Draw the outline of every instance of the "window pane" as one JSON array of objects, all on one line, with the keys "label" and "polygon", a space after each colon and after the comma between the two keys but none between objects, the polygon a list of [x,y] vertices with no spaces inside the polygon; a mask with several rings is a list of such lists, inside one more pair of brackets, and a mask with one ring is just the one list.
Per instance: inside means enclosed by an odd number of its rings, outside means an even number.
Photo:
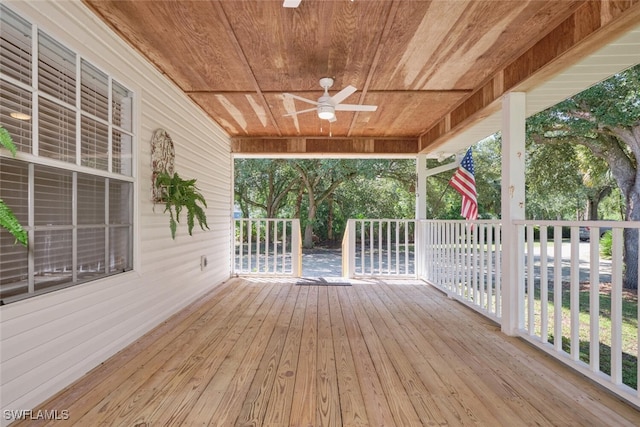
[{"label": "window pane", "polygon": [[3,228],[0,228],[0,299],[6,298],[28,292],[28,248],[20,244],[14,244],[15,238],[7,231]]},{"label": "window pane", "polygon": [[77,233],[78,245],[77,251],[78,265],[78,270],[77,275],[78,281],[84,281],[101,276],[105,274],[105,228],[93,228],[91,229],[79,229]]},{"label": "window pane", "polygon": [[81,80],[81,109],[86,112],[96,116],[104,120],[108,120],[108,76],[87,62],[82,59],[81,66],[82,73]]},{"label": "window pane", "polygon": [[32,149],[32,107],[31,92],[25,90],[4,81],[0,81],[0,110],[1,124],[9,132],[16,146],[18,151],[26,152],[30,153]]},{"label": "window pane", "polygon": [[132,139],[131,135],[125,134],[117,130],[114,130],[112,139],[113,165],[112,172],[128,176],[132,176]]},{"label": "window pane", "polygon": [[105,178],[84,174],[78,174],[77,185],[77,212],[78,224],[105,225]]},{"label": "window pane", "polygon": [[132,194],[133,188],[132,183],[114,180],[110,180],[109,187],[109,224],[125,224],[127,225],[132,223]]},{"label": "window pane", "polygon": [[39,89],[71,105],[75,105],[76,77],[76,57],[73,52],[40,31],[39,33],[38,70],[38,83]]},{"label": "window pane", "polygon": [[8,158],[0,157],[0,197],[12,211],[23,227],[28,226],[28,165],[24,162]]},{"label": "window pane", "polygon": [[34,250],[35,266],[35,290],[37,291],[72,281],[72,230],[45,230],[35,232],[35,246]]},{"label": "window pane", "polygon": [[[0,226],[0,299],[8,298],[28,291],[28,249],[15,241],[15,237],[6,230]],[[28,167],[26,163],[8,158],[0,158],[0,197],[11,210],[24,228],[28,225]]]},{"label": "window pane", "polygon": [[109,252],[109,269],[110,273],[127,271],[132,269],[131,232],[131,227],[114,227],[109,230],[110,247]]},{"label": "window pane", "polygon": [[71,110],[47,100],[41,97],[39,104],[39,155],[64,161],[71,163],[76,163],[76,124],[75,113]]},{"label": "window pane", "polygon": [[72,225],[72,177],[71,172],[53,168],[35,165],[35,198],[34,202],[35,212],[35,225]]},{"label": "window pane", "polygon": [[2,55],[0,55],[0,67],[3,73],[28,85],[31,85],[31,75],[32,33],[31,24],[26,21],[14,13],[4,6],[0,4],[0,51],[2,51]]},{"label": "window pane", "polygon": [[81,126],[82,139],[81,144],[81,165],[90,167],[101,170],[108,170],[108,126],[91,119],[83,116]]},{"label": "window pane", "polygon": [[126,88],[115,81],[112,82],[112,106],[113,110],[112,123],[128,131],[132,131],[132,93]]}]

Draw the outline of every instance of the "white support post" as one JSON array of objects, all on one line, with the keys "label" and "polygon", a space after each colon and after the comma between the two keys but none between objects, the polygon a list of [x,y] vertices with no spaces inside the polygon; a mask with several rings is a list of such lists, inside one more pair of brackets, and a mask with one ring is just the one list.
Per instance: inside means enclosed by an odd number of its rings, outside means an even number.
[{"label": "white support post", "polygon": [[417,277],[421,277],[424,273],[423,269],[424,265],[422,258],[422,245],[424,244],[422,236],[422,227],[420,221],[426,219],[426,195],[427,163],[427,159],[425,154],[419,154],[416,159],[417,184],[416,191],[416,197],[415,216],[416,222],[414,226],[415,272]]},{"label": "white support post", "polygon": [[525,219],[525,144],[526,98],[524,93],[509,93],[504,96],[502,103],[502,176],[501,217],[503,225],[502,270],[502,331],[509,335],[516,335],[518,330],[523,327],[523,311],[520,306],[522,287],[520,273],[518,251],[522,251],[523,247],[518,247],[518,242],[522,242],[524,236],[517,236],[522,233],[522,229],[518,230],[512,221]]},{"label": "white support post", "polygon": [[295,219],[292,221],[291,240],[291,247],[292,277],[301,277],[302,273],[302,240],[300,224],[299,219]]},{"label": "white support post", "polygon": [[416,195],[415,218],[417,220],[426,219],[426,195],[427,163],[427,159],[426,154],[418,154],[416,160],[416,170],[417,180]]}]

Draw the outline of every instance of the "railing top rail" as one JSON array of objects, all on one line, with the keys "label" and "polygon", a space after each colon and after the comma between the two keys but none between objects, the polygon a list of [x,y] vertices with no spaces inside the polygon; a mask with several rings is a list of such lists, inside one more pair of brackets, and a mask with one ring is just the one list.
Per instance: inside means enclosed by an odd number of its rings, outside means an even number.
[{"label": "railing top rail", "polygon": [[467,224],[465,223],[474,224],[500,224],[503,222],[499,219],[494,219],[478,220],[470,221],[462,219],[458,220],[436,219],[422,219],[417,221],[421,223],[458,223]]},{"label": "railing top rail", "polygon": [[418,221],[415,219],[409,219],[403,218],[405,219],[397,218],[359,218],[355,219],[351,219],[354,221],[388,221],[407,222],[411,222]]},{"label": "railing top rail", "polygon": [[640,228],[640,221],[609,221],[605,220],[593,221],[562,221],[554,220],[556,221],[548,220],[515,220],[512,222],[516,225],[530,225],[553,226],[566,226],[570,227],[577,226],[601,227],[622,228]]},{"label": "railing top rail", "polygon": [[239,217],[241,218],[233,218],[234,220],[239,221],[297,221],[300,219],[296,218],[267,218],[263,217],[255,218]]}]

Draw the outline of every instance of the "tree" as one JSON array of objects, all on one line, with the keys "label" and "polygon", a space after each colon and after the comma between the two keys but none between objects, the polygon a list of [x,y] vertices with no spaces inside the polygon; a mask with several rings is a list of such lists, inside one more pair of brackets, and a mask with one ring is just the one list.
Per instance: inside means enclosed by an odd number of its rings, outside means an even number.
[{"label": "tree", "polygon": [[[612,175],[625,199],[625,220],[640,221],[640,120],[640,64],[639,64],[568,99],[545,111],[530,118],[527,123],[529,136],[535,143],[563,142],[581,145],[588,148],[595,156],[604,160],[610,168]],[[626,229],[624,235],[624,262],[627,267],[625,271],[624,287],[638,289],[638,230]]]},{"label": "tree", "polygon": [[308,248],[313,247],[313,230],[317,212],[318,205],[324,202],[336,189],[345,180],[357,175],[358,171],[355,162],[343,159],[332,160],[309,159],[292,161],[292,165],[298,172],[306,191],[308,203],[307,221],[304,230],[303,247]]},{"label": "tree", "polygon": [[245,217],[250,216],[250,208],[263,210],[266,218],[274,218],[279,216],[280,212],[287,203],[290,193],[299,183],[297,173],[286,160],[258,159],[237,159],[235,165],[235,198]]},{"label": "tree", "polygon": [[[473,150],[479,218],[484,219],[498,218],[500,214],[501,198],[501,144],[499,135],[494,135],[475,144]],[[427,178],[427,217],[439,219],[460,219],[461,197],[448,183],[457,169],[453,169]],[[450,160],[443,164],[433,159],[427,159],[427,168],[434,168],[452,162]]]}]

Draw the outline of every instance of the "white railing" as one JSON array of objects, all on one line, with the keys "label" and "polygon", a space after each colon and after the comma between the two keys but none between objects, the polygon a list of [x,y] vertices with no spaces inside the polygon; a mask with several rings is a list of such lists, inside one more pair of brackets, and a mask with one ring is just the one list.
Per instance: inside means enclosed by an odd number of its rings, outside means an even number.
[{"label": "white railing", "polygon": [[481,221],[469,222],[463,221],[421,220],[419,224],[419,238],[422,255],[419,268],[420,278],[440,288],[451,297],[459,300],[497,321],[501,316],[501,224],[497,221]]},{"label": "white railing", "polygon": [[[501,313],[507,309],[503,286],[508,286],[517,296],[517,333],[523,338],[634,404],[640,406],[640,393],[636,381],[640,374],[640,335],[637,290],[624,289],[624,271],[635,270],[635,277],[629,285],[637,288],[640,266],[637,259],[632,261],[633,265],[624,265],[623,253],[633,245],[640,252],[639,232],[640,222],[618,222],[516,221],[511,236],[505,236],[501,223],[490,221],[477,221],[472,224],[463,221],[443,221],[427,220],[419,222],[418,235],[422,255],[418,264],[419,277],[440,288],[448,294],[502,324]],[[501,253],[506,237],[514,239],[518,253],[516,266],[501,266]],[[501,279],[509,269],[515,269],[516,283],[503,283]],[[600,243],[604,230],[611,232],[611,244]],[[603,255],[601,249],[610,247],[610,255]]]},{"label": "white railing", "polygon": [[[625,239],[639,251],[638,234],[639,222],[584,222],[516,221],[523,258],[518,267],[518,313],[520,336],[635,404],[640,406],[640,393],[637,386],[640,370],[638,366],[640,335],[638,324],[639,313],[637,301],[637,291],[626,291],[623,286],[623,271],[635,268],[636,277],[631,285],[636,286],[640,268],[636,259],[634,265],[624,265],[623,254]],[[611,230],[611,256],[603,256],[601,250],[605,245],[601,244],[601,236],[604,230]]]},{"label": "white railing", "polygon": [[238,275],[277,275],[299,277],[301,273],[301,239],[300,224],[298,219],[243,219],[234,219],[235,244],[234,249],[234,273]]},{"label": "white railing", "polygon": [[348,277],[416,277],[415,262],[416,257],[415,248],[415,220],[389,219],[349,219],[343,240],[343,276]]}]

